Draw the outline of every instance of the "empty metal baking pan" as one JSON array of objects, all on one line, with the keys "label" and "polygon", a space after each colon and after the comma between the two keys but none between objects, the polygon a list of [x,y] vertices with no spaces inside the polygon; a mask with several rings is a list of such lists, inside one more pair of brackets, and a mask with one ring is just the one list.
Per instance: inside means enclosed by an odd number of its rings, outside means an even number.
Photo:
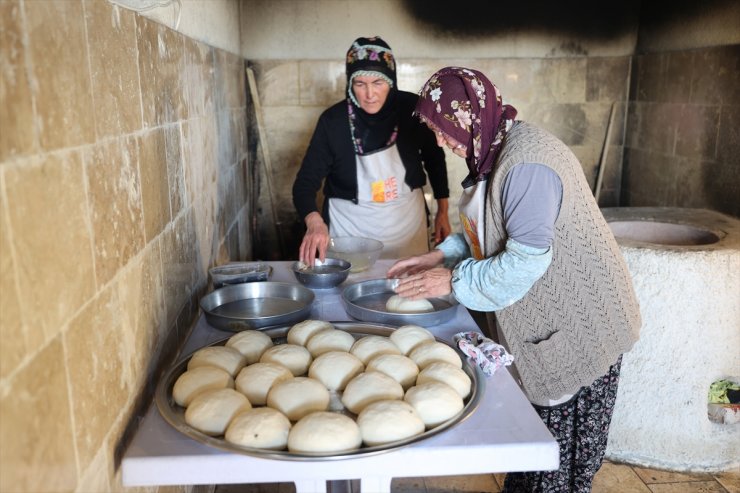
[{"label": "empty metal baking pan", "polygon": [[310,289],[297,284],[278,282],[257,282],[231,285],[215,290],[200,300],[200,305],[205,314],[207,322],[213,327],[234,332],[249,329],[256,329],[269,326],[295,323],[308,318],[315,295]]}]

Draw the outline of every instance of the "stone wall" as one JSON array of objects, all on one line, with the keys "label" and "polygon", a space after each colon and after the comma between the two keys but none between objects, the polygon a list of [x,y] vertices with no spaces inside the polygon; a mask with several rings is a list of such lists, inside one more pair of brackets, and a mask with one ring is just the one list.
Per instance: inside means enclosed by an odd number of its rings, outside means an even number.
[{"label": "stone wall", "polygon": [[[251,256],[250,211],[246,199],[250,185],[246,168],[246,108],[243,58],[194,40],[153,21],[103,1],[38,1],[1,0],[0,8],[0,250],[0,491],[121,491],[119,461],[136,416],[146,404],[162,363],[172,358],[189,331],[208,281],[208,266]],[[192,488],[162,488],[168,492]]]},{"label": "stone wall", "polygon": [[622,206],[668,206],[710,209],[740,217],[740,90],[740,44],[725,46],[641,54],[634,57],[626,131]]}]

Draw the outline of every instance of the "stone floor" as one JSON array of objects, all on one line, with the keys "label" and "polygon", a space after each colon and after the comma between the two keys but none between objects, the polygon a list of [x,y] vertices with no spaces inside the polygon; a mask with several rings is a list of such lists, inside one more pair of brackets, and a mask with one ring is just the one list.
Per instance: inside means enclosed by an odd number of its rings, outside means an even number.
[{"label": "stone floor", "polygon": [[[595,478],[591,493],[740,493],[740,470],[715,475],[678,473],[605,462]],[[393,479],[392,486],[392,493],[493,493],[500,492],[505,474],[485,474],[482,475]],[[215,493],[294,493],[295,489],[292,483],[279,483],[275,484],[231,485],[220,485],[215,488]]]}]

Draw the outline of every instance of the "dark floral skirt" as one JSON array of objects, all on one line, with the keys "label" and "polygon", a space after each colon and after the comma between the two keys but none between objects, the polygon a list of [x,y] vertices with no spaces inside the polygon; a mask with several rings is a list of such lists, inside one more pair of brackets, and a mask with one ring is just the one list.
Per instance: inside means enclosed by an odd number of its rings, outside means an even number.
[{"label": "dark floral skirt", "polygon": [[599,378],[588,387],[583,388],[567,402],[553,407],[533,406],[558,443],[560,455],[560,466],[558,470],[507,474],[502,493],[587,493],[591,491],[592,480],[601,465],[606,448],[609,428],[617,393],[621,362],[621,356],[606,375]]}]

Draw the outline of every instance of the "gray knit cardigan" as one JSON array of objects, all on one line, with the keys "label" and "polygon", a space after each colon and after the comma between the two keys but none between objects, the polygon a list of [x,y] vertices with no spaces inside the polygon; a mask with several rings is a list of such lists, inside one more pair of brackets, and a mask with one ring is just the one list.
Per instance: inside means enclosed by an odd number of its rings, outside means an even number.
[{"label": "gray knit cardigan", "polygon": [[629,350],[638,339],[641,319],[630,276],[616,241],[595,201],[578,160],[566,145],[545,131],[525,122],[515,122],[508,134],[497,164],[490,178],[485,210],[485,256],[489,257],[503,251],[507,238],[502,212],[501,193],[505,176],[514,166],[524,163],[538,163],[549,167],[557,173],[563,185],[562,205],[555,226],[552,264],[521,300],[495,313],[509,349],[514,357],[524,390],[533,401],[540,402],[574,393],[606,374],[621,354]]}]

